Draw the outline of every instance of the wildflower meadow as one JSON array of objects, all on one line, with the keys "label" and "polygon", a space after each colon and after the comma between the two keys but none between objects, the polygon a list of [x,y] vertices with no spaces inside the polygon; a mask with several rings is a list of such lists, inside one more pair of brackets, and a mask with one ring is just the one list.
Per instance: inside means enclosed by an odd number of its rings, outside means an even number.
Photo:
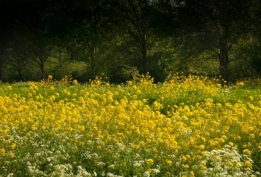
[{"label": "wildflower meadow", "polygon": [[15,83],[11,84],[0,83],[0,177],[13,176],[17,177],[26,176],[40,177],[44,176],[59,177],[90,177],[95,176],[118,177],[157,177],[237,177],[260,176],[261,168],[261,88],[258,80],[254,83],[247,80],[228,86],[222,86],[219,78],[212,78],[191,75],[187,76],[172,75],[168,77],[164,83],[154,84],[153,79],[148,75],[140,75],[125,84],[114,85],[97,78],[85,84],[81,84],[67,76],[60,81],[54,81],[52,76],[40,82]]}]

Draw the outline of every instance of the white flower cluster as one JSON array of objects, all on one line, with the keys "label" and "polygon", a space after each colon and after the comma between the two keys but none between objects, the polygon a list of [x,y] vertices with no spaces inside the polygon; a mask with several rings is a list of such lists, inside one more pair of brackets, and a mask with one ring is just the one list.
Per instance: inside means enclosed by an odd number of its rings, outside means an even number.
[{"label": "white flower cluster", "polygon": [[200,166],[201,175],[205,177],[213,176],[220,177],[246,177],[259,175],[259,173],[251,170],[252,164],[253,163],[252,159],[245,154],[241,155],[237,152],[237,148],[229,145],[225,145],[224,149],[218,150],[207,151],[200,162],[199,168]]}]

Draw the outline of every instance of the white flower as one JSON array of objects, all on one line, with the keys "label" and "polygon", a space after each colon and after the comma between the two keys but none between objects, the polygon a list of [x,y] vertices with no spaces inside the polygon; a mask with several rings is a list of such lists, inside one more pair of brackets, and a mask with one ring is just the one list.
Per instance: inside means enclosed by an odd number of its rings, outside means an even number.
[{"label": "white flower", "polygon": [[108,172],[107,177],[114,177],[114,174],[110,173],[109,174]]},{"label": "white flower", "polygon": [[214,150],[206,152],[205,156],[202,159],[199,164],[202,165],[209,167],[206,170],[202,170],[201,173],[202,173],[204,177],[210,176],[214,174],[216,176],[224,177],[233,176],[237,177],[242,176],[250,176],[255,172],[251,171],[243,171],[245,170],[240,167],[244,165],[243,164],[244,159],[246,159],[252,163],[252,159],[250,159],[250,157],[246,155],[245,154],[241,156],[236,150],[238,150],[234,147],[232,147],[228,145],[226,147],[225,145],[225,150]]},{"label": "white flower", "polygon": [[104,166],[106,164],[103,162],[97,162],[95,163],[99,166]]},{"label": "white flower", "polygon": [[81,157],[84,157],[88,159],[91,159],[92,157],[89,151],[87,151],[81,155],[83,156]]},{"label": "white flower", "polygon": [[85,169],[80,166],[77,166],[77,170],[78,169],[76,177],[91,177],[92,176],[90,172],[89,174]]},{"label": "white flower", "polygon": [[135,167],[140,167],[142,164],[138,162],[136,162],[132,165]]},{"label": "white flower", "polygon": [[115,165],[111,164],[113,165],[109,165],[108,168],[114,169]]},{"label": "white flower", "polygon": [[93,153],[92,155],[94,158],[98,158],[99,157],[97,153]]},{"label": "white flower", "polygon": [[152,169],[153,172],[157,174],[161,172],[160,171],[159,169]]},{"label": "white flower", "polygon": [[150,134],[149,137],[151,139],[155,138],[154,137],[154,133],[152,134]]},{"label": "white flower", "polygon": [[95,138],[97,144],[100,144],[100,139],[99,138]]},{"label": "white flower", "polygon": [[144,172],[143,176],[146,177],[150,177],[150,173],[147,171],[145,172]]}]

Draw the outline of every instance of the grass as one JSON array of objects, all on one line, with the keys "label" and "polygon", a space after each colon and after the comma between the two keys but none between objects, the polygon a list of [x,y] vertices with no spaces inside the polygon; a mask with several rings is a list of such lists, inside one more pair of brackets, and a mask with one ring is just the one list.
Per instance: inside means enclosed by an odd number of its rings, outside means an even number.
[{"label": "grass", "polygon": [[5,84],[0,84],[0,176],[119,176],[249,176],[259,176],[261,164],[261,126],[260,122],[261,116],[261,92],[258,84],[251,84],[249,80],[236,83],[233,87],[221,87],[219,79],[211,79],[200,76],[174,76],[167,78],[163,84],[154,84],[153,79],[148,75],[142,75],[124,85],[111,85],[96,78],[87,84],[80,84],[69,76],[58,82],[54,82],[51,75],[47,80],[40,82]]}]

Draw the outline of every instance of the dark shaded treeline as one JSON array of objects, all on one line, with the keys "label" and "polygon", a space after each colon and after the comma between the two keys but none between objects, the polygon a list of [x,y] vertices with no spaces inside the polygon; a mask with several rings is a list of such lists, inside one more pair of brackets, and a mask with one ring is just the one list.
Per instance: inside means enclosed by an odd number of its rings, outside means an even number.
[{"label": "dark shaded treeline", "polygon": [[228,82],[244,77],[252,77],[259,76],[261,69],[261,48],[260,44],[261,34],[260,30],[261,4],[258,0],[214,0],[210,1],[206,0],[105,0],[63,0],[59,1],[51,0],[0,0],[0,80],[7,81],[14,81],[39,80],[50,74],[59,80],[64,74],[71,75],[81,81],[87,81],[95,76],[108,76],[112,82],[121,82],[129,79],[139,73],[149,73],[158,81],[163,81],[170,72],[184,72],[185,74],[196,73],[212,76],[220,75]]}]

